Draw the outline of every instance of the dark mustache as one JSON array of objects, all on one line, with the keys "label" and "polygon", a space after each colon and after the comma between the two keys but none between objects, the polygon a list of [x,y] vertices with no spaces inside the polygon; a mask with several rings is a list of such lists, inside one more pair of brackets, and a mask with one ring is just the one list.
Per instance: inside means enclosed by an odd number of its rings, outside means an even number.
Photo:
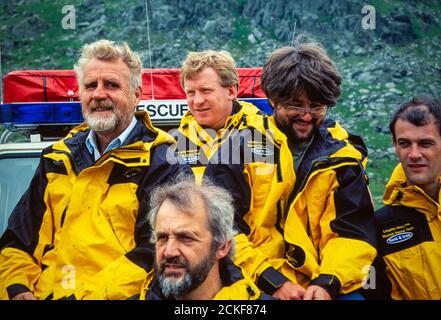
[{"label": "dark mustache", "polygon": [[304,121],[300,118],[302,117],[295,116],[297,117],[290,118],[290,121],[296,123],[303,123],[316,124],[317,120],[318,119],[312,118],[311,121]]},{"label": "dark mustache", "polygon": [[187,268],[187,263],[184,261],[180,259],[181,258],[177,256],[175,257],[170,258],[166,258],[160,263],[160,267],[162,271],[164,269],[166,264],[170,264],[177,265],[177,266]]},{"label": "dark mustache", "polygon": [[95,101],[95,100],[90,102],[89,106],[93,111],[93,109],[102,108],[111,108],[113,109],[114,107],[111,101],[109,100]]}]

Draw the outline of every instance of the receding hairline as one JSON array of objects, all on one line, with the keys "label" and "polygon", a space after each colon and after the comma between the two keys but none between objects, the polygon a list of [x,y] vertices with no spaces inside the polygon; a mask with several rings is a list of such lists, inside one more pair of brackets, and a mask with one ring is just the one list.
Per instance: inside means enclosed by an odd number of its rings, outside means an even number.
[{"label": "receding hairline", "polygon": [[84,72],[89,65],[91,65],[92,62],[100,61],[101,62],[109,63],[110,65],[114,65],[114,63],[119,63],[125,66],[124,71],[125,72],[127,72],[127,74],[130,78],[131,73],[130,68],[125,62],[122,57],[107,58],[93,57],[83,64],[82,68],[83,72]]},{"label": "receding hairline", "polygon": [[409,105],[398,114],[397,113],[397,117],[396,121],[401,120],[408,122],[411,122],[408,118],[411,113],[416,111],[417,112],[422,112],[424,115],[424,119],[426,124],[433,123],[437,124],[438,122],[437,118],[436,117],[431,111],[430,107],[423,103],[418,103],[420,104]]},{"label": "receding hairline", "polygon": [[197,216],[200,212],[204,213],[201,215],[205,217],[205,224],[206,228],[213,237],[212,231],[210,227],[209,214],[207,204],[201,193],[194,190],[192,190],[193,192],[192,198],[186,199],[186,203],[181,203],[172,197],[170,196],[166,196],[161,203],[158,208],[156,215],[156,225],[152,227],[156,230],[158,219],[160,215],[161,210],[163,206],[167,204],[171,205],[181,213],[187,215],[185,216],[193,217]]},{"label": "receding hairline", "polygon": [[193,215],[194,211],[194,206],[201,206],[201,210],[202,208],[206,214],[207,212],[207,205],[201,193],[196,190],[192,190],[193,193],[191,198],[186,199],[186,203],[180,203],[180,201],[173,198],[173,196],[169,195],[166,196],[161,203],[158,208],[158,212],[165,203],[167,202],[171,204],[176,208],[185,213],[191,215]]},{"label": "receding hairline", "polygon": [[418,127],[426,126],[432,123],[437,127],[439,135],[441,136],[441,110],[440,105],[438,101],[425,98],[414,97],[410,100],[402,104],[395,110],[389,123],[389,130],[392,134],[393,141],[396,141],[396,135],[395,130],[396,124],[398,120],[412,124]]}]

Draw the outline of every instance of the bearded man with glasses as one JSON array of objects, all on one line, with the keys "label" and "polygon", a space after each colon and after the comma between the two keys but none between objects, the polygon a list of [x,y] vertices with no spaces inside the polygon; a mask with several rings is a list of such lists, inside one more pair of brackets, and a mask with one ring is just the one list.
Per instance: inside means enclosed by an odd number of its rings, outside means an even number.
[{"label": "bearded man with glasses", "polygon": [[[263,67],[262,80],[262,88],[274,109],[273,118],[278,128],[287,136],[292,158],[284,161],[293,161],[296,181],[284,211],[286,215],[277,219],[286,241],[285,258],[290,266],[308,279],[307,283],[301,283],[307,288],[302,299],[362,298],[361,294],[354,292],[362,287],[362,282],[376,255],[376,236],[374,222],[372,197],[368,188],[368,181],[365,169],[367,158],[367,148],[360,137],[351,134],[334,121],[326,117],[327,110],[334,106],[341,93],[341,78],[333,62],[319,44],[307,43],[294,47],[284,47],[273,52]],[[308,238],[301,237],[306,231]]]}]

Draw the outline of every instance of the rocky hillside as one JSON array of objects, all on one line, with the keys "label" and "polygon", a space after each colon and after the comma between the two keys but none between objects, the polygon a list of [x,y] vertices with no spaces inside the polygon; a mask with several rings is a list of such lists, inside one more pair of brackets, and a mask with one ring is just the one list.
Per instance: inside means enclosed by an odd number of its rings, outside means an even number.
[{"label": "rocky hillside", "polygon": [[[19,69],[71,69],[78,55],[78,50],[83,43],[103,38],[126,41],[141,54],[145,67],[178,67],[188,51],[208,49],[225,49],[231,52],[241,67],[261,66],[270,52],[278,47],[292,44],[293,39],[301,36],[300,41],[314,40],[322,42],[336,62],[343,77],[343,95],[333,112],[335,117],[354,132],[364,137],[370,150],[369,176],[377,206],[379,205],[384,184],[396,162],[387,128],[388,119],[394,107],[414,95],[427,95],[440,98],[441,76],[441,4],[438,0],[412,1],[377,0],[369,2],[375,10],[375,29],[363,29],[362,21],[371,12],[361,13],[366,1],[280,0],[147,0],[150,32],[150,52],[148,43],[145,1],[138,0],[114,1],[58,1],[17,0],[0,2],[0,35],[3,73]],[[62,22],[70,11],[61,11],[65,5],[73,5],[75,10],[75,25],[73,29],[62,28]]]}]

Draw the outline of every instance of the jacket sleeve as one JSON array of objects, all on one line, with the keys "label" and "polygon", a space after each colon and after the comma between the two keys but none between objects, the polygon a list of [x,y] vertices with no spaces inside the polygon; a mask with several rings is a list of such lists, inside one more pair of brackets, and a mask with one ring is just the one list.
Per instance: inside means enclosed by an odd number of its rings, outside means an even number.
[{"label": "jacket sleeve", "polygon": [[370,271],[369,280],[367,284],[360,292],[366,299],[371,300],[391,300],[391,295],[392,287],[391,282],[387,275],[385,262],[379,254],[375,259],[372,266]]},{"label": "jacket sleeve", "polygon": [[243,166],[238,164],[215,164],[209,163],[205,171],[204,179],[208,179],[212,182],[228,190],[233,196],[235,208],[235,224],[239,234],[235,237],[236,243],[236,248],[235,263],[241,267],[243,272],[257,284],[259,288],[268,294],[272,294],[286,282],[290,280],[274,268],[268,261],[268,257],[259,250],[252,240],[252,230],[243,217],[247,214],[252,214],[250,210],[252,198],[252,191],[243,171]]},{"label": "jacket sleeve", "polygon": [[41,266],[41,261],[45,251],[50,250],[50,246],[53,238],[53,221],[47,196],[45,192],[48,182],[46,174],[45,161],[43,156],[28,189],[21,198],[11,214],[7,228],[2,236],[0,240],[1,253],[0,254],[0,287],[6,288],[10,300],[17,294],[28,291],[34,292],[34,287],[38,280],[42,271]]},{"label": "jacket sleeve", "polygon": [[[319,218],[317,227],[321,235],[319,243],[320,267],[319,276],[312,280],[310,284],[325,286],[333,297],[341,293],[347,293],[360,288],[363,280],[367,275],[370,267],[376,255],[376,235],[373,211],[373,204],[363,166],[358,166],[345,166],[335,169],[335,178],[326,177],[327,181],[320,181],[316,184],[331,184],[324,208],[324,212]],[[310,219],[316,208],[308,208]]]},{"label": "jacket sleeve", "polygon": [[75,298],[80,299],[88,299],[101,300],[108,299],[112,300],[119,299],[124,299],[140,292],[141,287],[147,274],[154,266],[155,255],[154,246],[150,241],[151,229],[148,218],[150,195],[154,188],[165,183],[170,183],[182,176],[187,175],[193,175],[192,171],[187,165],[178,163],[178,159],[170,159],[170,154],[166,154],[168,145],[164,144],[159,146],[152,152],[150,168],[148,173],[144,178],[143,183],[138,195],[140,202],[139,210],[135,226],[135,230],[134,234],[136,246],[131,250],[108,265],[97,274],[94,281],[86,284],[75,291]]}]

